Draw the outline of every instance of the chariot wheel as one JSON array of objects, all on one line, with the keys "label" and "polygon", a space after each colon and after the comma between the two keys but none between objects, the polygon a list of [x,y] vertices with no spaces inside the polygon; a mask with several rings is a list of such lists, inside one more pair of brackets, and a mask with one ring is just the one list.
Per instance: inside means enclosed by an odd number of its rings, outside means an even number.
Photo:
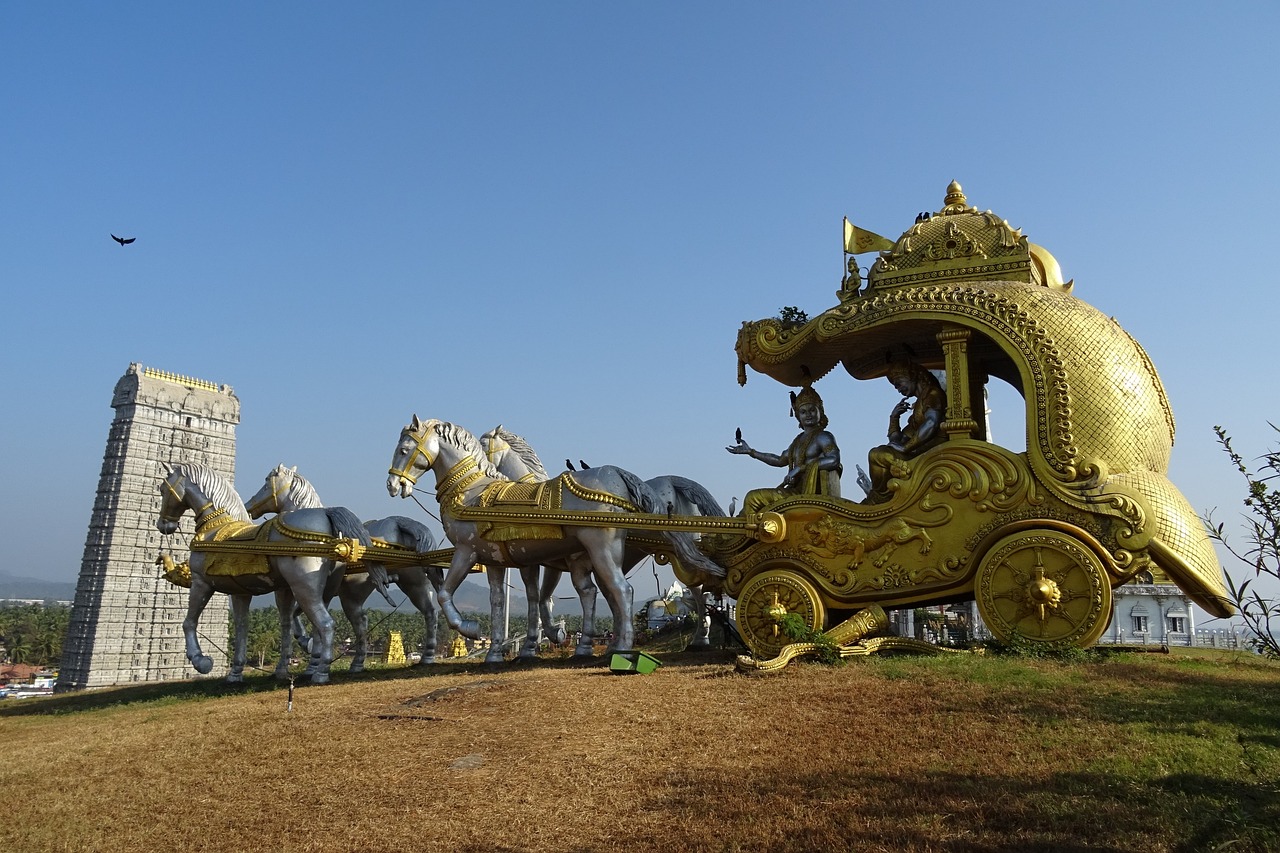
[{"label": "chariot wheel", "polygon": [[799,573],[785,569],[772,569],[755,576],[743,587],[737,599],[736,622],[739,634],[757,658],[768,659],[776,657],[784,646],[794,641],[786,635],[781,626],[782,619],[790,613],[799,616],[805,626],[818,632],[826,628],[826,609],[815,587]]},{"label": "chariot wheel", "polygon": [[1032,530],[1004,536],[982,558],[975,577],[975,596],[980,615],[995,637],[1006,642],[1018,637],[1034,643],[1069,644],[1083,647],[1092,645],[1104,632],[1111,619],[1111,588],[1108,575],[1096,553],[1077,537],[1055,530]]}]

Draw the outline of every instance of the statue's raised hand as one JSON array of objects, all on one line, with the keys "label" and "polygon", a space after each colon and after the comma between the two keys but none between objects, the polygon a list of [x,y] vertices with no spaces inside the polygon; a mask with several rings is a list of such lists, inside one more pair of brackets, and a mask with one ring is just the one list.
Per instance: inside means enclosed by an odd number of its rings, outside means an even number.
[{"label": "statue's raised hand", "polygon": [[865,470],[860,465],[856,465],[857,473],[856,482],[863,490],[865,494],[870,495],[873,487],[870,478]]}]

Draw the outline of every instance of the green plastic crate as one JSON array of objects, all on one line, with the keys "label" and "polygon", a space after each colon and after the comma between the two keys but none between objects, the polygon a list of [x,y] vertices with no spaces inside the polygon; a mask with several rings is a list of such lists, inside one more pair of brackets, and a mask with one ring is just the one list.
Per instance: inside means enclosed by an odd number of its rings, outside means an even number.
[{"label": "green plastic crate", "polygon": [[628,652],[616,652],[611,656],[610,665],[611,671],[616,674],[647,674],[651,673],[661,666],[661,662],[656,658],[638,650]]}]

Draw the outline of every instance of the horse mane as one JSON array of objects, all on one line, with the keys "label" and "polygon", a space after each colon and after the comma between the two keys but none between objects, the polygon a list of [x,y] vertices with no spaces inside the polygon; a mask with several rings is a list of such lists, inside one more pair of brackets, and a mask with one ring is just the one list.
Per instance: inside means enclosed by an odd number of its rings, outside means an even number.
[{"label": "horse mane", "polygon": [[484,476],[496,479],[507,479],[489,461],[478,440],[471,432],[456,424],[435,419],[423,423],[425,427],[435,430],[438,437],[473,457],[480,471]]},{"label": "horse mane", "polygon": [[232,519],[238,521],[251,521],[250,517],[240,496],[226,479],[211,468],[201,463],[183,462],[173,466],[174,473],[179,473],[197,487],[218,508],[225,508]]},{"label": "horse mane", "polygon": [[324,506],[312,484],[304,477],[295,471],[291,471],[291,482],[288,497],[291,505],[298,508],[317,508]]},{"label": "horse mane", "polygon": [[537,454],[523,437],[513,433],[501,425],[493,431],[498,437],[507,442],[511,449],[516,454],[529,470],[533,474],[542,480],[549,479],[549,474]]}]

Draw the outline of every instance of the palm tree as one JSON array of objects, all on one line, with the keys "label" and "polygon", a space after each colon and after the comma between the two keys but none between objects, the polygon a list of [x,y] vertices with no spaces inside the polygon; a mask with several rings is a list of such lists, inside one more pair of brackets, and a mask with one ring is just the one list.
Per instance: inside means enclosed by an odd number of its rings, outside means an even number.
[{"label": "palm tree", "polygon": [[25,663],[31,655],[31,648],[28,639],[24,636],[15,636],[11,640],[8,646],[8,656],[11,663]]}]

